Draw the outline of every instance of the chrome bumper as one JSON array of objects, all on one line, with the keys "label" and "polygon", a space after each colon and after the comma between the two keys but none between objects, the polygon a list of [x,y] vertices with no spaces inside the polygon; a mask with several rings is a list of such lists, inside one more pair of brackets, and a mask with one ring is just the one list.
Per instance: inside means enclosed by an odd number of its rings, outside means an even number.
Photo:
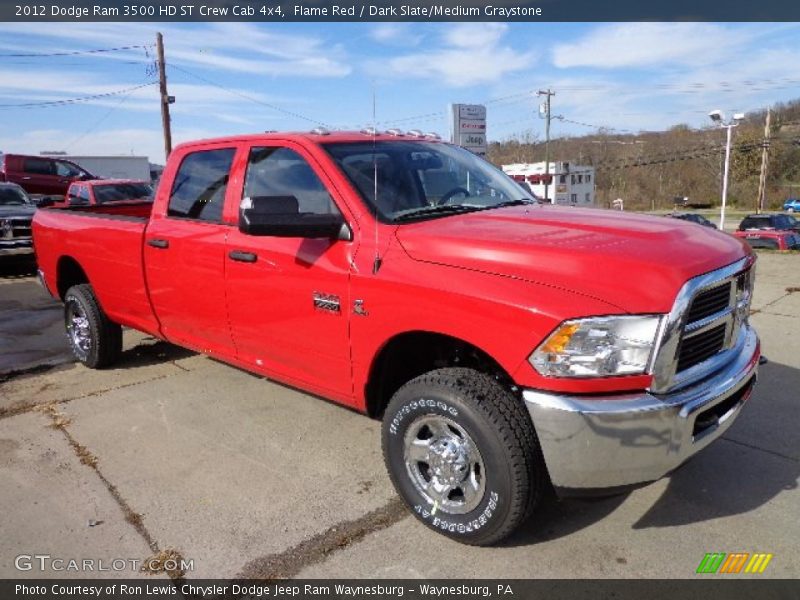
[{"label": "chrome bumper", "polygon": [[32,246],[28,245],[4,245],[0,244],[0,256],[8,256],[15,255],[32,254],[34,250]]},{"label": "chrome bumper", "polygon": [[754,329],[743,324],[735,358],[724,368],[713,376],[693,386],[666,395],[656,395],[648,392],[601,396],[571,396],[528,390],[523,391],[523,397],[534,424],[553,486],[563,494],[576,491],[627,486],[653,481],[667,474],[724,433],[735,420],[749,396],[756,377],[760,353],[759,341]]}]

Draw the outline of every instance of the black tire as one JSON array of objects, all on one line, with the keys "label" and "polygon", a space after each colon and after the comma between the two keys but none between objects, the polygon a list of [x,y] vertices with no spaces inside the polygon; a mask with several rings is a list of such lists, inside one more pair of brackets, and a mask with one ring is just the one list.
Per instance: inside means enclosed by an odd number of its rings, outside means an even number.
[{"label": "black tire", "polygon": [[[111,321],[102,310],[92,289],[89,284],[81,284],[70,287],[64,298],[64,315],[68,341],[75,357],[84,365],[90,368],[99,369],[112,365],[120,357],[122,350],[122,329],[120,325]],[[80,320],[80,325],[76,324],[75,318]],[[76,336],[73,332],[81,332]]]},{"label": "black tire", "polygon": [[[383,419],[382,440],[384,459],[395,488],[417,518],[427,526],[459,542],[480,546],[495,544],[513,533],[532,513],[549,481],[538,441],[530,418],[521,401],[489,376],[470,369],[447,368],[429,372],[414,379],[398,390],[390,401]],[[443,468],[438,454],[428,454],[428,459],[406,460],[406,448],[422,444],[424,448],[441,450],[442,446],[437,440],[448,438],[448,431],[441,428],[444,422],[458,449],[477,447],[477,456],[460,462],[456,460]],[[448,477],[467,477],[459,484],[460,488],[443,495],[434,487]],[[426,481],[435,494],[440,494],[436,501],[425,495],[426,474],[432,478]],[[475,462],[474,473],[464,475],[463,464]],[[450,509],[439,508],[439,501],[450,505]],[[434,427],[426,432],[427,422],[434,422]],[[454,473],[452,464],[458,464],[461,471]],[[445,431],[438,438],[434,431]],[[467,440],[463,445],[458,446],[458,440]],[[482,491],[474,490],[482,482]],[[448,456],[461,456],[455,451]]]}]

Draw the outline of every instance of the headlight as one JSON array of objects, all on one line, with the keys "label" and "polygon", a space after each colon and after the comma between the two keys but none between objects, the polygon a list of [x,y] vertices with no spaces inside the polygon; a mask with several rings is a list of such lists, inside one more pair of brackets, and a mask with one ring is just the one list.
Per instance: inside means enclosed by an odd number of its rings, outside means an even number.
[{"label": "headlight", "polygon": [[661,316],[617,316],[579,319],[564,322],[528,357],[531,364],[541,375],[557,377],[596,377],[620,375],[643,374],[647,370],[659,330]]}]

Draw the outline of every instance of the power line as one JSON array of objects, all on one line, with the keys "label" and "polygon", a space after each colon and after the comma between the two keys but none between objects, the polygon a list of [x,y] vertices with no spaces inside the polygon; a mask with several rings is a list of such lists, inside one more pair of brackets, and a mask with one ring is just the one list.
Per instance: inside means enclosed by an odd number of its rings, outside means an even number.
[{"label": "power line", "polygon": [[78,136],[64,146],[64,150],[68,150],[91,133],[95,131],[111,114],[129,99],[133,91],[133,90],[122,96],[118,102],[111,107],[109,109],[103,116],[96,120],[94,122],[91,126]]},{"label": "power line", "polygon": [[22,103],[16,104],[0,104],[0,109],[8,109],[23,108],[27,109],[34,108],[45,108],[75,104],[81,103],[122,94],[128,94],[132,92],[155,84],[157,82],[149,82],[132,87],[98,94],[81,97],[50,101]]},{"label": "power line", "polygon": [[295,118],[319,125],[325,126],[326,123],[283,108],[229,88],[223,85],[173,64],[169,64],[167,68],[177,70],[188,75],[231,94],[261,105]]},{"label": "power line", "polygon": [[565,122],[594,129],[603,130],[624,132],[631,133],[635,133],[631,130],[625,129],[612,127],[603,125],[596,125],[580,121],[570,119],[563,116],[555,116],[554,118]]},{"label": "power line", "polygon": [[61,57],[81,55],[85,55],[123,51],[138,49],[142,49],[153,48],[152,44],[147,45],[133,45],[117,47],[63,52],[45,53],[0,53],[0,57],[5,58],[31,58],[54,57]]}]

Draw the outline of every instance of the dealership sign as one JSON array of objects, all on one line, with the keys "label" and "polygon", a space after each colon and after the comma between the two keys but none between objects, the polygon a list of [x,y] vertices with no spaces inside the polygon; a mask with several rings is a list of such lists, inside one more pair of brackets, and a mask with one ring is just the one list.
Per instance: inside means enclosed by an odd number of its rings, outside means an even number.
[{"label": "dealership sign", "polygon": [[449,108],[450,116],[450,141],[480,155],[485,155],[487,149],[486,134],[486,107],[482,105],[466,104],[451,104]]}]

